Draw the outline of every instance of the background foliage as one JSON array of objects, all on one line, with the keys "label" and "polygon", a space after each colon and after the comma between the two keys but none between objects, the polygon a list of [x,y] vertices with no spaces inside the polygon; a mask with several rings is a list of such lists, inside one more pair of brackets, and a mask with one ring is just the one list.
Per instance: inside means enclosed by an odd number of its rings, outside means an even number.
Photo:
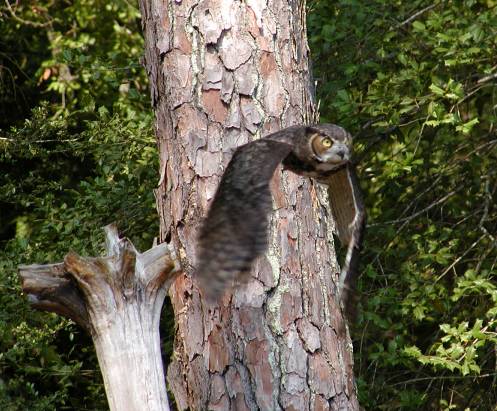
[{"label": "background foliage", "polygon": [[357,135],[357,149],[369,216],[361,279],[362,309],[353,334],[361,403],[367,409],[492,410],[497,406],[496,379],[496,315],[497,209],[495,205],[497,185],[497,137],[495,129],[497,102],[497,1],[428,1],[340,0],[312,2],[309,18],[309,36],[321,103],[322,119],[342,124]]},{"label": "background foliage", "polygon": [[[308,27],[322,120],[342,124],[356,135],[357,149],[369,220],[362,270],[360,315],[353,331],[361,403],[368,410],[466,409],[488,410],[496,408],[496,337],[497,289],[495,280],[497,257],[496,163],[497,1],[446,1],[314,0],[309,3]],[[16,266],[22,263],[59,261],[69,248],[86,255],[99,254],[100,226],[118,220],[121,229],[141,250],[149,247],[158,227],[152,191],[157,181],[157,162],[145,76],[138,62],[143,49],[138,11],[134,3],[123,1],[80,0],[71,2],[29,1],[0,6],[0,410],[107,409],[91,342],[74,324],[55,316],[31,311],[20,295]],[[165,342],[173,325],[162,324]]]},{"label": "background foliage", "polygon": [[60,261],[70,248],[84,255],[99,255],[103,237],[101,227],[113,221],[142,250],[150,247],[158,226],[153,197],[158,165],[146,79],[139,62],[143,48],[139,15],[136,5],[124,1],[81,0],[71,2],[33,1],[0,5],[0,278],[0,410],[90,410],[107,409],[101,378],[91,341],[79,328],[55,315],[34,312],[21,297],[16,266],[23,263],[46,263]]}]

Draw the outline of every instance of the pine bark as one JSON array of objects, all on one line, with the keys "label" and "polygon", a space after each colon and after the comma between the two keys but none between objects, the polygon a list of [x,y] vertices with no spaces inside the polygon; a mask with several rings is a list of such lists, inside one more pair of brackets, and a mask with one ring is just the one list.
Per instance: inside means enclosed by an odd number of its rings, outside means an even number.
[{"label": "pine bark", "polygon": [[269,251],[255,263],[250,284],[225,295],[220,307],[213,309],[204,306],[194,281],[196,236],[224,169],[237,146],[287,126],[312,122],[315,118],[305,24],[305,3],[297,1],[227,0],[140,0],[146,45],[145,63],[149,76],[160,156],[161,178],[156,194],[161,226],[161,241],[172,242],[185,273],[177,278],[169,291],[177,320],[174,355],[168,370],[168,381],[180,410],[355,410],[359,409],[353,378],[351,343],[336,296],[338,270],[332,234],[333,227],[325,189],[316,183],[288,172],[277,171],[271,184],[274,200]]}]

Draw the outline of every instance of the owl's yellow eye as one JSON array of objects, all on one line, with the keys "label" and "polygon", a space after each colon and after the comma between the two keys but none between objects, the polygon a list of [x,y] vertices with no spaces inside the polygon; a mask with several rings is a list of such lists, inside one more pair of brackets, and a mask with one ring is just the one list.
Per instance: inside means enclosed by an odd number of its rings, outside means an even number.
[{"label": "owl's yellow eye", "polygon": [[328,138],[325,138],[321,140],[321,142],[322,146],[326,148],[330,148],[332,145],[332,140]]},{"label": "owl's yellow eye", "polygon": [[311,141],[312,149],[317,156],[320,157],[333,146],[333,141],[328,137],[317,134],[315,134],[312,139]]}]

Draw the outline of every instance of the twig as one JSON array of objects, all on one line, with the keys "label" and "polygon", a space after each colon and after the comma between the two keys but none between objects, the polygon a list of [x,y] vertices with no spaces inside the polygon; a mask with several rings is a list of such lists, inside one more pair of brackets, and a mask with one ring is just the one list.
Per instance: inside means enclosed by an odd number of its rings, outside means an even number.
[{"label": "twig", "polygon": [[421,10],[417,12],[404,21],[399,24],[398,24],[397,28],[400,28],[408,24],[412,21],[414,20],[422,14],[438,6],[438,4],[433,4],[429,6],[428,6]]},{"label": "twig", "polygon": [[[34,143],[39,144],[57,142],[61,143],[68,142],[74,142],[80,140],[80,138],[74,138],[72,139],[66,139],[60,140],[54,139],[40,140],[26,141],[26,143]],[[12,138],[4,137],[0,137],[0,140],[12,142],[18,142],[18,140]]]},{"label": "twig", "polygon": [[458,190],[454,190],[450,192],[441,198],[419,211],[407,217],[402,218],[379,223],[369,224],[368,227],[371,227],[381,225],[394,224],[404,222],[408,222],[420,215],[428,211],[432,208],[444,202],[459,191],[462,189],[460,187]]},{"label": "twig", "polygon": [[487,177],[485,183],[485,196],[484,211],[479,223],[479,227],[484,233],[485,234],[491,238],[493,243],[495,244],[496,242],[496,238],[491,234],[488,231],[484,226],[485,221],[487,220],[489,211],[490,205],[493,199],[492,193],[490,191],[490,180],[487,175]]},{"label": "twig", "polygon": [[420,199],[426,194],[430,192],[432,192],[433,188],[437,185],[441,178],[442,178],[443,174],[440,173],[434,180],[431,185],[427,187],[424,191],[418,194],[408,205],[400,215],[399,218],[403,218],[404,214],[405,216],[409,210],[416,204],[417,204]]},{"label": "twig", "polygon": [[497,375],[497,371],[496,373],[490,373],[479,375],[454,376],[434,376],[414,378],[412,379],[396,383],[393,383],[392,386],[394,386],[414,383],[422,381],[431,380],[439,380],[456,379],[479,378],[485,378],[492,377],[496,375]]},{"label": "twig", "polygon": [[460,256],[451,264],[435,279],[434,283],[437,283],[440,279],[444,277],[447,272],[448,272],[458,263],[477,245],[480,241],[486,237],[486,234],[483,234],[479,239],[472,243],[472,245]]},{"label": "twig", "polygon": [[489,81],[493,79],[497,78],[497,72],[483,77],[477,81],[477,84],[481,84]]},{"label": "twig", "polygon": [[45,23],[41,23],[25,20],[17,16],[11,6],[11,5],[8,0],[4,0],[5,3],[7,8],[8,9],[10,14],[13,19],[23,24],[34,27],[39,28],[41,28],[49,26],[52,22],[52,20],[50,20]]}]

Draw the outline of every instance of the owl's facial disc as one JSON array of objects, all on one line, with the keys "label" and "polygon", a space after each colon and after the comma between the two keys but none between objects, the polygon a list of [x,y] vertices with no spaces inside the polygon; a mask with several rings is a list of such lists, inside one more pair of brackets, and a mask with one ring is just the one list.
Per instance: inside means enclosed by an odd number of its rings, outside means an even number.
[{"label": "owl's facial disc", "polygon": [[338,141],[334,141],[329,137],[318,133],[311,137],[311,144],[312,150],[316,158],[319,162],[326,163],[333,165],[340,165],[346,162],[350,159],[350,152],[349,148],[345,143]]}]

